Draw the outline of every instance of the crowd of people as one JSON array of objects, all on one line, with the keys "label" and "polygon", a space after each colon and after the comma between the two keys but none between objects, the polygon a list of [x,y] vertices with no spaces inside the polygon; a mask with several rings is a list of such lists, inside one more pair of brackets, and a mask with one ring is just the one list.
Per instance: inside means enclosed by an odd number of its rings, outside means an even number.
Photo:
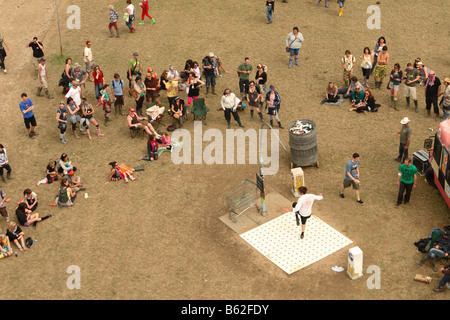
[{"label": "crowd of people", "polygon": [[[103,110],[104,126],[110,125],[112,113],[116,117],[125,116],[128,127],[135,130],[142,130],[148,135],[147,153],[141,160],[156,161],[159,156],[159,144],[164,150],[172,151],[173,147],[169,132],[156,131],[146,110],[148,105],[162,108],[166,101],[168,114],[182,127],[184,117],[201,94],[200,90],[205,87],[205,97],[216,94],[217,79],[226,71],[220,58],[211,52],[200,60],[187,59],[183,70],[178,71],[172,64],[158,76],[151,66],[145,69],[137,51],[133,53],[128,62],[125,82],[117,72],[109,82],[94,58],[91,41],[86,41],[83,53],[84,70],[79,63],[67,58],[59,81],[65,100],[61,100],[55,114],[62,145],[69,143],[66,134],[69,123],[76,140],[84,133],[92,141],[91,123],[94,127],[98,138],[103,137],[98,119],[98,108]],[[349,99],[351,104],[349,110],[360,113],[377,112],[380,106],[376,101],[370,83],[370,78],[373,74],[375,89],[382,89],[386,76],[392,107],[399,111],[399,89],[403,81],[406,108],[410,108],[412,99],[415,111],[419,113],[418,88],[423,87],[427,116],[431,116],[431,106],[437,117],[448,119],[450,111],[450,79],[446,78],[441,81],[434,71],[426,67],[420,57],[407,63],[404,69],[397,61],[388,75],[388,68],[392,63],[384,37],[379,37],[372,52],[368,46],[363,49],[359,59],[363,79],[359,82],[355,71],[358,58],[347,49],[340,60],[343,74],[343,85],[340,89],[333,81],[328,83],[322,104],[342,105],[344,99]],[[240,127],[245,128],[238,111],[249,106],[250,121],[254,120],[255,110],[261,122],[265,122],[263,112],[267,112],[271,128],[275,119],[279,128],[283,128],[280,117],[281,97],[273,84],[268,86],[268,67],[259,62],[253,75],[253,66],[248,56],[237,67],[239,96],[226,87],[221,97],[219,110],[223,110],[227,128],[231,128],[231,115]],[[38,205],[37,194],[27,187],[16,209],[17,223],[11,221],[5,205],[12,200],[0,189],[0,212],[9,224],[7,234],[0,233],[0,258],[12,256],[12,242],[21,252],[26,250],[24,233],[20,227],[36,226],[40,222],[50,218],[50,214],[42,217],[36,211]],[[85,190],[80,178],[74,176],[77,168],[73,166],[66,153],[58,161],[50,160],[47,166],[45,178],[37,182],[37,186],[59,181],[60,185],[51,206],[69,207],[73,205],[79,191]],[[398,159],[400,163],[397,183],[399,190],[396,207],[409,202],[412,190],[416,185],[417,171],[407,153],[411,135],[408,118],[401,121],[403,125]],[[27,46],[33,50],[33,61],[35,77],[39,82],[36,93],[38,97],[44,93],[48,99],[55,99],[49,91],[47,64],[42,41],[35,37]],[[354,153],[352,159],[347,162],[344,181],[340,193],[340,198],[345,198],[344,191],[351,186],[355,191],[358,204],[363,204],[359,191],[359,154]],[[300,67],[300,52],[304,39],[298,27],[294,27],[285,39],[286,51],[289,55],[288,68]],[[304,186],[299,192],[301,196],[293,205],[294,211],[300,214],[302,225],[301,239],[304,237],[306,221],[311,214],[312,203],[324,197],[308,194]],[[19,106],[28,135],[32,140],[39,135],[36,131],[37,121],[33,112],[34,104],[24,91]],[[109,176],[105,184],[123,179],[126,183],[137,180],[133,173],[144,169],[140,167],[133,168],[112,160]],[[13,179],[5,148],[0,143],[0,176],[4,184],[9,179]],[[126,0],[124,19],[130,33],[135,33],[136,9],[130,0]],[[120,16],[113,6],[109,5],[109,25],[110,37],[119,37],[118,21]],[[5,57],[9,48],[4,38],[0,36],[0,66],[6,74]],[[440,246],[429,252],[419,264],[436,257],[448,257],[449,246],[442,255]],[[140,4],[142,11],[140,26],[147,16],[153,24],[155,20],[149,13],[148,0],[143,0]],[[273,22],[274,0],[266,1],[268,24]],[[93,82],[96,103],[90,103],[87,98],[89,82]],[[127,114],[123,109],[129,98],[135,106],[129,106]],[[339,1],[339,16],[342,16],[345,1]],[[182,98],[184,94],[187,98],[187,103]]]}]

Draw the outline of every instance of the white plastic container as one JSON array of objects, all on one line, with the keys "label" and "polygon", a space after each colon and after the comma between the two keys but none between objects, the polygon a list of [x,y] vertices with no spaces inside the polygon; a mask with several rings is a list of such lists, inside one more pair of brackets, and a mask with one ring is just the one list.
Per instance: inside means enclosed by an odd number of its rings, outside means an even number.
[{"label": "white plastic container", "polygon": [[360,278],[363,274],[363,254],[362,250],[358,247],[357,246],[350,249],[349,248],[348,260],[348,264],[347,273],[352,280],[354,280]]},{"label": "white plastic container", "polygon": [[301,196],[300,195],[298,192],[298,188],[304,186],[305,186],[304,178],[304,174],[302,168],[298,167],[296,168],[291,169],[292,187],[292,191],[293,195],[297,198]]}]

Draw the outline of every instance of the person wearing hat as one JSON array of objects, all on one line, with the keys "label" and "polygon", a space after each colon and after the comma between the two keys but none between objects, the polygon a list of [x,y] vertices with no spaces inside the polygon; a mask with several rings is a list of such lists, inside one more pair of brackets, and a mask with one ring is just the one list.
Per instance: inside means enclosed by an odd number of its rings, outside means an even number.
[{"label": "person wearing hat", "polygon": [[403,164],[399,167],[398,171],[398,175],[396,185],[399,186],[399,190],[397,200],[396,207],[399,207],[402,203],[407,204],[409,203],[411,193],[413,188],[416,188],[417,184],[417,177],[418,171],[416,167],[412,164],[412,160],[410,158],[406,158]]},{"label": "person wearing hat", "polygon": [[426,104],[427,116],[429,117],[431,114],[431,105],[433,105],[434,112],[437,117],[439,117],[438,97],[441,95],[441,83],[440,79],[436,76],[434,71],[430,71],[428,75],[428,77],[425,84],[425,94]]},{"label": "person wearing hat", "polygon": [[88,76],[88,81],[93,81],[90,74],[95,64],[93,57],[91,46],[91,42],[89,41],[87,41],[84,50],[84,59],[86,72]]},{"label": "person wearing hat", "polygon": [[444,120],[446,120],[450,118],[450,78],[446,77],[443,81],[445,87],[444,92],[441,93],[442,96],[443,94],[442,103],[443,114]]},{"label": "person wearing hat", "polygon": [[79,86],[79,81],[77,80],[73,80],[72,82],[72,86],[69,90],[65,96],[66,99],[70,97],[71,98],[73,99],[74,103],[78,106],[80,106],[82,101],[81,100],[81,89]]},{"label": "person wearing hat", "polygon": [[412,130],[409,124],[411,122],[410,121],[408,117],[404,117],[400,122],[402,124],[402,128],[400,132],[398,132],[400,136],[399,154],[397,158],[393,159],[396,161],[403,163],[403,159],[408,158],[408,151],[410,143],[411,136]]},{"label": "person wearing hat", "polygon": [[420,78],[419,84],[422,85],[424,85],[428,77],[429,69],[429,68],[424,65],[420,58],[418,58],[415,60],[414,67],[419,72]]},{"label": "person wearing hat", "polygon": [[39,78],[38,77],[38,67],[40,63],[40,59],[44,57],[44,53],[43,51],[44,47],[41,41],[40,42],[36,36],[34,36],[32,41],[28,43],[26,47],[32,49],[33,53],[33,65],[35,69],[35,79]]},{"label": "person wearing hat", "polygon": [[140,59],[138,58],[139,56],[137,52],[133,52],[133,57],[129,60],[128,64],[127,77],[129,81],[129,87],[131,90],[133,82],[135,80],[136,76],[142,76],[143,70]]},{"label": "person wearing hat", "polygon": [[216,82],[216,77],[218,74],[218,66],[213,52],[210,52],[207,56],[203,58],[202,63],[203,73],[205,77],[206,89],[206,96],[207,98],[209,92],[209,88],[211,87],[212,93],[216,94],[215,90]]},{"label": "person wearing hat", "polygon": [[88,75],[86,71],[82,69],[81,68],[80,64],[77,62],[75,62],[74,65],[73,69],[72,69],[70,74],[71,78],[77,81],[79,88],[80,86],[81,97],[83,97],[84,96],[85,84],[88,78]]},{"label": "person wearing hat", "polygon": [[48,99],[53,99],[53,96],[49,93],[47,79],[48,81],[48,74],[46,68],[46,60],[45,58],[41,58],[38,67],[38,77],[40,84],[37,90],[37,96],[41,96],[41,93],[43,89]]},{"label": "person wearing hat", "polygon": [[156,102],[157,106],[161,106],[161,103],[159,99],[160,96],[159,91],[159,80],[156,74],[157,73],[154,73],[152,68],[148,68],[148,72],[144,81],[144,82],[146,89],[146,100],[148,103],[152,102]]}]

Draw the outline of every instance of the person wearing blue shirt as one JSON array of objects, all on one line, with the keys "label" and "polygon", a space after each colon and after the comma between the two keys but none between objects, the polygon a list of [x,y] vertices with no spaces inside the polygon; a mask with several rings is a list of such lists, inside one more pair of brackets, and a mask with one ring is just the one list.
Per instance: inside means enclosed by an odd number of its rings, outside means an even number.
[{"label": "person wearing blue shirt", "polygon": [[112,89],[112,101],[114,102],[115,110],[116,117],[119,112],[121,116],[125,114],[122,113],[122,108],[124,104],[124,95],[123,90],[124,86],[124,82],[121,78],[120,80],[120,75],[116,73],[114,76],[114,80],[112,81],[110,86]]},{"label": "person wearing blue shirt", "polygon": [[360,199],[359,186],[359,182],[360,184],[359,178],[360,174],[359,173],[360,157],[358,153],[354,153],[351,160],[347,162],[345,172],[345,176],[342,188],[340,194],[340,198],[345,198],[344,194],[344,190],[349,187],[352,186],[356,193],[357,201],[360,205],[365,203]]},{"label": "person wearing blue shirt", "polygon": [[23,99],[22,100],[19,104],[19,106],[23,116],[25,125],[28,132],[29,138],[33,138],[39,134],[34,131],[34,128],[37,126],[35,117],[33,112],[34,108],[32,101],[28,98],[26,93],[22,93],[21,98]]}]

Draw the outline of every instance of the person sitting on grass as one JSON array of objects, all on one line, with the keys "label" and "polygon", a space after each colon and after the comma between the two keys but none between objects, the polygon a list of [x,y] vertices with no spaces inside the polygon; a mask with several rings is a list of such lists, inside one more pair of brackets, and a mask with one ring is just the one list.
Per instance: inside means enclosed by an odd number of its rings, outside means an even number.
[{"label": "person sitting on grass", "polygon": [[37,182],[36,186],[38,186],[41,184],[49,184],[53,182],[58,180],[58,176],[57,167],[56,161],[52,160],[50,160],[48,166],[47,164],[46,173],[46,178],[43,179]]},{"label": "person sitting on grass", "polygon": [[332,82],[329,82],[329,83],[325,91],[325,99],[322,100],[320,104],[331,103],[335,103],[339,101],[340,97],[338,94],[338,89],[336,85]]},{"label": "person sitting on grass", "polygon": [[162,132],[161,137],[160,139],[157,139],[158,143],[159,143],[168,150],[171,151],[172,151],[173,148],[171,138],[168,132]]},{"label": "person sitting on grass", "polygon": [[70,183],[68,178],[63,178],[61,182],[61,185],[55,198],[55,201],[51,204],[48,206],[52,206],[67,207],[72,206],[74,201],[76,198],[76,192],[72,190],[71,186],[70,188]]},{"label": "person sitting on grass", "polygon": [[20,225],[25,226],[31,226],[36,227],[38,221],[39,222],[45,220],[51,217],[53,215],[48,215],[41,218],[39,214],[40,213],[34,213],[26,207],[26,202],[21,202],[16,209],[16,215]]},{"label": "person sitting on grass", "polygon": [[29,190],[28,188],[24,190],[24,201],[26,204],[27,205],[27,209],[32,210],[30,211],[34,212],[38,206],[38,202],[36,193],[32,192],[30,188]]},{"label": "person sitting on grass", "polygon": [[6,235],[8,236],[10,242],[14,242],[18,248],[20,252],[26,251],[28,249],[27,248],[25,244],[25,237],[24,233],[20,227],[14,222],[11,221],[8,227]]},{"label": "person sitting on grass", "polygon": [[364,93],[364,97],[362,101],[356,105],[349,109],[349,111],[355,111],[358,113],[364,113],[368,111],[371,112],[377,112],[380,105],[375,103],[375,100],[373,95],[369,89],[367,89]]},{"label": "person sitting on grass", "polygon": [[114,161],[108,164],[112,166],[108,179],[105,183],[105,185],[109,183],[111,181],[117,181],[121,179],[125,179],[125,183],[129,183],[128,177],[132,180],[130,181],[134,181],[138,178],[133,177],[133,173],[135,172],[135,169],[127,166],[123,164],[119,165],[118,162]]},{"label": "person sitting on grass", "polygon": [[352,101],[352,106],[354,107],[359,104],[361,103],[364,98],[364,92],[361,86],[357,85],[355,86],[355,90],[352,94],[352,98],[351,103]]},{"label": "person sitting on grass", "polygon": [[12,255],[13,253],[10,243],[10,241],[8,237],[3,233],[1,229],[0,230],[0,259],[8,257]]},{"label": "person sitting on grass", "polygon": [[153,161],[158,159],[158,142],[155,135],[151,134],[148,139],[147,146],[147,155],[145,155],[142,159],[142,160]]}]

